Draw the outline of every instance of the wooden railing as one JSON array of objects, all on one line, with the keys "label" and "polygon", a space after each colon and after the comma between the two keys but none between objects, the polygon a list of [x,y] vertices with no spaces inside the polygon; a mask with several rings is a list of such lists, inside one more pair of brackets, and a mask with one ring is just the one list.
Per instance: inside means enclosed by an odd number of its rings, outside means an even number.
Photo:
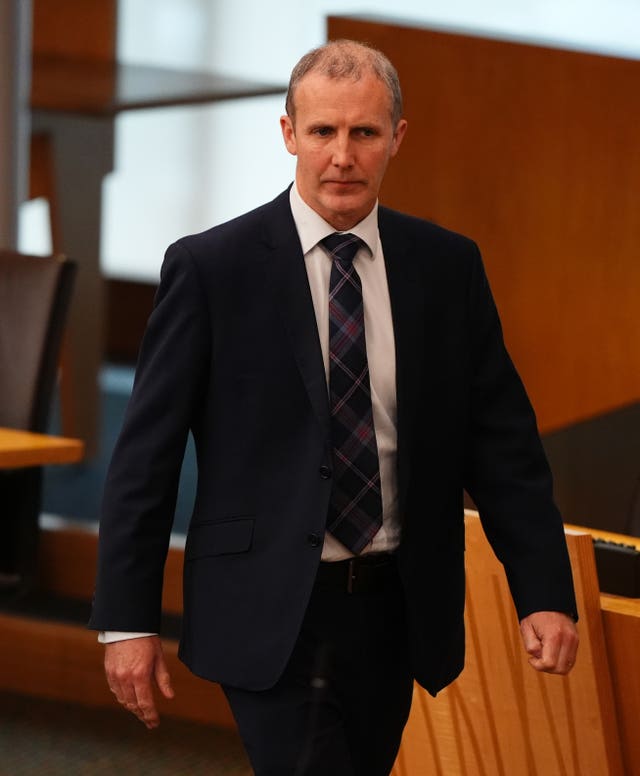
[{"label": "wooden railing", "polygon": [[640,600],[623,599],[599,594],[591,535],[568,529],[567,538],[577,592],[581,640],[578,663],[567,678],[536,673],[528,666],[503,569],[492,552],[475,513],[467,513],[467,602],[466,606],[467,656],[463,675],[434,699],[416,685],[411,715],[393,776],[431,773],[446,776],[509,776],[516,774],[635,776],[640,773],[640,746],[632,733],[640,712],[640,663],[637,646],[640,642]]}]

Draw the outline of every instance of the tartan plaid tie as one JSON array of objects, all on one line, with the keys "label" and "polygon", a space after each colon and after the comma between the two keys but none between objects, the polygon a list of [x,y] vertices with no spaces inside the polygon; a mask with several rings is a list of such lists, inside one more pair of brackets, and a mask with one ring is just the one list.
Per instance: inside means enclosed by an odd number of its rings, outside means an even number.
[{"label": "tartan plaid tie", "polygon": [[329,293],[329,379],[334,472],[334,479],[327,528],[337,539],[355,554],[360,553],[382,526],[382,504],[378,455],[373,421],[369,374],[366,351],[362,292],[360,279],[352,263],[357,250],[364,243],[355,235],[334,233],[321,241],[332,257]]}]

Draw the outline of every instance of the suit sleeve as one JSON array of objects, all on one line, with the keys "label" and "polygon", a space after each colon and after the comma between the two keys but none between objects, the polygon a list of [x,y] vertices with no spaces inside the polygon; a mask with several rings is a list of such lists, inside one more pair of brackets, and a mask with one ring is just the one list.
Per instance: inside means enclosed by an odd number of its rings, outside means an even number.
[{"label": "suit sleeve", "polygon": [[539,436],[534,413],[522,383],[505,347],[499,318],[477,248],[470,289],[471,393],[468,444],[465,459],[465,486],[478,508],[485,532],[497,556],[504,566],[519,619],[535,611],[560,611],[575,615],[576,607],[572,578],[562,520],[553,500],[551,474]]},{"label": "suit sleeve", "polygon": [[174,514],[179,478],[188,432],[199,409],[206,386],[211,350],[210,318],[198,269],[187,249],[177,243],[167,250],[154,307],[142,344],[132,394],[106,479],[100,526],[98,570],[90,627],[101,630],[141,631],[158,632],[160,625],[163,572]]}]

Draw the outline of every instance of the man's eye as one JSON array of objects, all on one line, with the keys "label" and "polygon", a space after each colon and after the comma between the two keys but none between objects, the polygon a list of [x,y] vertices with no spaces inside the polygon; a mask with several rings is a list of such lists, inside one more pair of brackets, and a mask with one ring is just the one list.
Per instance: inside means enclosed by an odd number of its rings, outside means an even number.
[{"label": "man's eye", "polygon": [[318,127],[314,129],[314,134],[319,135],[317,136],[325,137],[330,135],[332,131],[330,127]]},{"label": "man's eye", "polygon": [[365,137],[372,137],[376,134],[375,130],[372,129],[367,127],[364,127],[360,129],[360,134],[364,136]]}]

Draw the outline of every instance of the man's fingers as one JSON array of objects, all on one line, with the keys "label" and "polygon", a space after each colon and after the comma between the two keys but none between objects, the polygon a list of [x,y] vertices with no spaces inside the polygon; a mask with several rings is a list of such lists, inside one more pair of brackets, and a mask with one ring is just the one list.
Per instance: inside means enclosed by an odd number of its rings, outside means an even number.
[{"label": "man's fingers", "polygon": [[561,647],[561,638],[559,633],[554,632],[538,633],[536,632],[540,647],[537,652],[532,652],[529,661],[536,670],[554,672],[557,666]]},{"label": "man's fingers", "polygon": [[160,722],[153,698],[153,693],[150,678],[142,676],[135,677],[127,675],[112,681],[111,689],[119,703],[149,727],[155,727]]},{"label": "man's fingers", "polygon": [[525,650],[533,658],[540,658],[542,654],[542,643],[531,624],[524,619],[521,625],[521,633]]},{"label": "man's fingers", "polygon": [[108,684],[117,701],[127,709],[136,704],[136,695],[132,684],[128,681],[128,677],[112,670],[107,673]]},{"label": "man's fingers", "polygon": [[559,637],[559,643],[554,668],[554,672],[560,674],[567,674],[572,668],[575,662],[578,643],[577,632],[573,623],[570,624],[574,627],[562,632]]},{"label": "man's fingers", "polygon": [[569,616],[558,612],[536,612],[523,619],[521,623],[521,632],[524,646],[530,656],[529,662],[534,669],[550,673],[565,674],[571,670],[575,662],[579,639],[575,624]]},{"label": "man's fingers", "polygon": [[160,721],[158,712],[155,703],[152,688],[149,680],[136,686],[136,707],[134,711],[135,715],[150,729],[157,727]]},{"label": "man's fingers", "polygon": [[164,696],[170,698],[174,696],[160,641],[157,635],[139,638],[134,638],[105,645],[105,671],[110,688],[119,702],[145,724],[150,729],[157,727],[159,723],[159,715],[156,707],[153,690],[153,681],[157,684]]},{"label": "man's fingers", "polygon": [[174,697],[174,692],[171,683],[170,675],[164,659],[163,654],[160,654],[155,665],[155,680],[158,687],[165,698],[170,699]]}]

